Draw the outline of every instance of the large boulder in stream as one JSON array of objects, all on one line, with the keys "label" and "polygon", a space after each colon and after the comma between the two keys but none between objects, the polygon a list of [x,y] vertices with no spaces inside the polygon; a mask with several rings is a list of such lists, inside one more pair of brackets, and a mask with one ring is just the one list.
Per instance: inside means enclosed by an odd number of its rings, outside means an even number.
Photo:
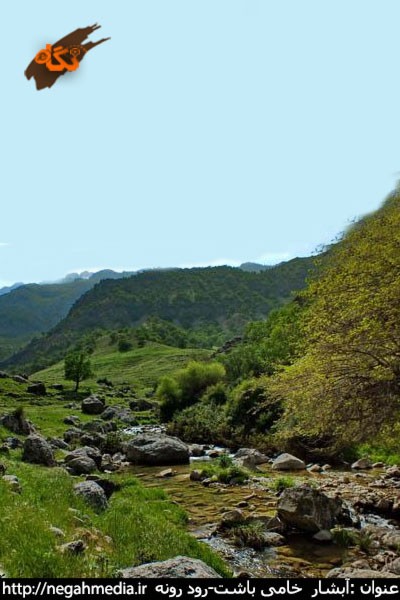
[{"label": "large boulder in stream", "polygon": [[124,452],[128,461],[134,464],[141,465],[148,465],[151,466],[185,464],[189,463],[189,447],[179,439],[165,435],[153,434],[143,434],[134,437],[124,444]]},{"label": "large boulder in stream", "polygon": [[318,490],[305,485],[301,485],[293,488],[289,488],[284,490],[278,501],[277,507],[278,515],[285,525],[292,527],[307,533],[315,533],[321,530],[329,530],[335,526],[341,519],[343,515],[343,508],[342,501],[338,498],[331,498]]},{"label": "large boulder in stream", "polygon": [[306,467],[305,463],[300,459],[288,453],[282,453],[273,461],[272,465],[272,469],[277,470],[304,470]]},{"label": "large boulder in stream", "polygon": [[234,457],[234,462],[238,465],[244,467],[244,468],[255,469],[258,465],[267,463],[270,460],[267,456],[255,449],[249,448],[242,448],[237,451]]},{"label": "large boulder in stream", "polygon": [[372,461],[368,458],[361,458],[352,464],[351,467],[353,469],[357,469],[362,470],[367,469],[371,469],[373,465]]},{"label": "large boulder in stream", "polygon": [[139,566],[122,570],[118,575],[123,578],[220,578],[220,576],[215,570],[199,559],[195,559],[183,556],[179,556],[163,561],[144,564]]}]

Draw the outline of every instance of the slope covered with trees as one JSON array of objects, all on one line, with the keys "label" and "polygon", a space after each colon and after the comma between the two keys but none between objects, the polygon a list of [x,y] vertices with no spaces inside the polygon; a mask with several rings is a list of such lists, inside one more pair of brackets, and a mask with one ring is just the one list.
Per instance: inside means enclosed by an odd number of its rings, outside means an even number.
[{"label": "slope covered with trees", "polygon": [[130,274],[116,272],[109,270],[103,270],[83,278],[76,274],[71,275],[61,282],[57,283],[29,284],[17,284],[17,287],[3,288],[3,293],[0,289],[0,359],[5,359],[35,336],[48,331],[64,318],[76,300],[100,281],[112,278],[120,278]]},{"label": "slope covered with trees", "polygon": [[310,284],[303,296],[307,304],[302,320],[305,349],[302,357],[275,379],[271,389],[283,399],[285,406],[282,428],[289,435],[325,443],[337,448],[377,439],[386,444],[398,436],[400,399],[400,189],[397,189],[377,212],[367,216],[351,227],[340,243],[333,248],[320,273]]},{"label": "slope covered with trees", "polygon": [[108,280],[101,282],[79,299],[72,308],[67,317],[45,336],[33,342],[9,360],[3,362],[2,366],[23,366],[34,370],[57,361],[66,350],[83,336],[96,329],[111,330],[139,326],[150,317],[157,317],[185,329],[209,330],[210,339],[214,339],[216,332],[222,333],[220,341],[243,331],[245,324],[251,320],[265,318],[270,311],[288,301],[293,291],[304,288],[306,279],[313,264],[313,258],[297,258],[259,273],[245,272],[238,268],[222,267],[141,272],[132,277],[116,280]]},{"label": "slope covered with trees", "polygon": [[[399,460],[398,439],[400,428],[400,187],[390,196],[379,210],[353,225],[319,262],[306,288],[290,303],[270,313],[266,320],[248,324],[242,339],[213,356],[225,366],[225,376],[217,390],[207,389],[197,403],[169,415],[171,432],[187,438],[206,437],[208,442],[217,441],[231,445],[257,445],[264,450],[285,449],[310,460],[329,460],[341,456],[351,457],[363,450],[390,460]],[[160,383],[159,395],[168,408],[180,390],[165,380]]]}]

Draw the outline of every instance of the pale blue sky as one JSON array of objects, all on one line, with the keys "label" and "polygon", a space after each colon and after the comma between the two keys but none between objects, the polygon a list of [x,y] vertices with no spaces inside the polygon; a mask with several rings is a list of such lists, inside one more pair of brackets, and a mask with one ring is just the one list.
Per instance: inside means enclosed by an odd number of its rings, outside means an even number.
[{"label": "pale blue sky", "polygon": [[[400,2],[392,0],[85,0],[81,3],[17,0],[0,3],[2,68],[0,282],[49,280],[75,270],[238,263],[248,260],[268,262],[311,253],[319,244],[329,242],[353,218],[375,209],[397,182],[400,169]],[[36,91],[34,82],[25,80],[24,70],[38,50],[73,30],[97,22],[103,26],[90,39],[111,36],[111,40],[90,52],[77,72],[64,76],[50,90]]]}]

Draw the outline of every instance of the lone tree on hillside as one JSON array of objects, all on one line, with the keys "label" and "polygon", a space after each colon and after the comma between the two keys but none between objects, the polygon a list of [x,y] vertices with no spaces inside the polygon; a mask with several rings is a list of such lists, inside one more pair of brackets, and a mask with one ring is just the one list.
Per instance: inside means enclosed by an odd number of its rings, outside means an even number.
[{"label": "lone tree on hillside", "polygon": [[87,353],[80,351],[69,353],[65,358],[64,365],[64,375],[66,380],[73,381],[75,382],[75,392],[78,392],[80,382],[92,375],[92,371],[90,359]]}]

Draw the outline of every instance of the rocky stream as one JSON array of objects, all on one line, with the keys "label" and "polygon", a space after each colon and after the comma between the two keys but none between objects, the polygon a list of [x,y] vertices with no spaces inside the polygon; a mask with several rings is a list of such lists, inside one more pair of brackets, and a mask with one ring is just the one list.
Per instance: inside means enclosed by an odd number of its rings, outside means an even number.
[{"label": "rocky stream", "polygon": [[[239,451],[237,455],[230,455],[234,462],[252,467],[249,479],[241,484],[204,480],[197,475],[208,461],[216,461],[221,454],[229,454],[228,449],[192,446],[190,464],[154,466],[128,466],[129,470],[147,486],[164,488],[172,500],[184,508],[188,515],[188,530],[198,539],[214,548],[230,566],[236,575],[256,577],[302,577],[379,576],[392,577],[400,575],[400,512],[397,503],[400,499],[400,469],[383,465],[360,461],[354,468],[332,469],[328,466],[308,465],[303,468],[276,470],[272,459],[261,459],[260,464],[254,464],[254,456],[259,456],[258,452],[251,449]],[[257,522],[265,524],[265,531],[271,533],[257,549],[248,546],[231,534],[231,526],[238,522],[249,524]],[[337,521],[324,504],[325,496],[343,508],[345,518]],[[304,490],[294,501],[292,524],[282,509],[284,501],[292,502],[291,494],[298,489]],[[309,527],[301,521],[306,511],[313,513],[317,525]],[[318,519],[330,526],[336,521],[335,528],[318,531]],[[306,490],[314,494],[314,506],[310,508]],[[292,487],[279,489],[280,481]]]}]

